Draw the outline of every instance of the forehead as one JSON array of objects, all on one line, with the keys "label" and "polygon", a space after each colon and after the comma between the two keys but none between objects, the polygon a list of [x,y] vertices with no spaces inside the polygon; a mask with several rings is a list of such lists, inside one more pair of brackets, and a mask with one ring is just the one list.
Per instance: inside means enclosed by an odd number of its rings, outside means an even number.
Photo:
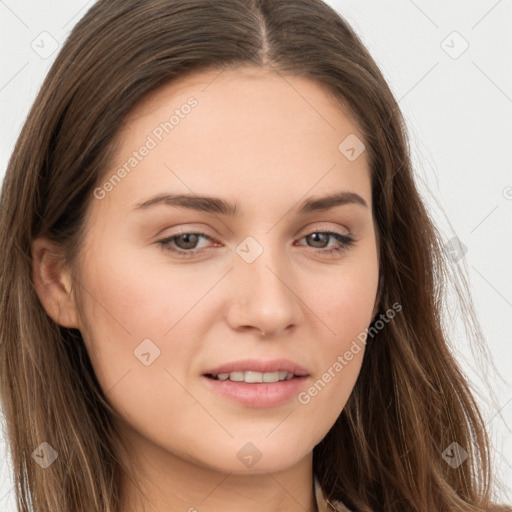
[{"label": "forehead", "polygon": [[[352,114],[322,86],[304,77],[292,76],[252,67],[238,69],[224,70],[216,69],[186,74],[166,84],[144,97],[127,116],[117,137],[119,145],[115,160],[104,180],[123,167],[129,172],[108,196],[108,203],[119,201],[128,208],[151,194],[168,191],[226,196],[255,204],[264,196],[269,201],[298,200],[310,190],[315,194],[332,191],[333,187],[351,189],[371,200],[368,196],[370,180],[366,151],[352,161],[342,151],[345,140],[356,140],[363,144],[363,136]],[[145,145],[151,147],[142,158],[133,155]]]}]

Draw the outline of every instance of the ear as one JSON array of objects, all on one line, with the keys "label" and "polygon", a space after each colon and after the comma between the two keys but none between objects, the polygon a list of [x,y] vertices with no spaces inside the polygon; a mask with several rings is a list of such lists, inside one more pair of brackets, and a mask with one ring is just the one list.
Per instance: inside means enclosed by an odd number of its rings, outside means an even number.
[{"label": "ear", "polygon": [[47,314],[59,325],[70,328],[79,328],[78,317],[75,301],[72,292],[72,276],[64,266],[60,250],[48,239],[41,237],[31,243],[33,280],[36,292]]}]

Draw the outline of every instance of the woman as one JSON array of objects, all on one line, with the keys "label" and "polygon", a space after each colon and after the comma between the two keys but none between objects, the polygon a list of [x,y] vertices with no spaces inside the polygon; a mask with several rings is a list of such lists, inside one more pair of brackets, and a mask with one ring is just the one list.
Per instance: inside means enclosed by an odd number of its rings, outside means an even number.
[{"label": "woman", "polygon": [[0,234],[6,256],[1,272],[1,389],[16,480],[19,510],[55,511],[294,510],[470,511],[511,510],[493,505],[487,433],[480,412],[449,349],[440,314],[445,268],[438,235],[427,214],[414,183],[403,120],[397,104],[372,58],[346,22],[322,1],[100,0],[75,27],[50,71],[16,145],[3,185]]}]

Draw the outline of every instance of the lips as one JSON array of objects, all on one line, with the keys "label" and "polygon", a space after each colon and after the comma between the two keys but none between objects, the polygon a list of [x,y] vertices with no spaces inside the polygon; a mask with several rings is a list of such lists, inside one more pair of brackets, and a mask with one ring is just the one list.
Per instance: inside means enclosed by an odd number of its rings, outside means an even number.
[{"label": "lips", "polygon": [[[257,379],[260,377],[253,374],[274,374],[277,372],[279,377],[285,372],[293,377],[306,376],[310,374],[301,366],[287,359],[262,360],[260,359],[247,359],[243,360],[229,362],[214,368],[207,370],[203,375],[213,378],[218,378],[219,375],[231,374],[235,374],[235,379],[244,380],[236,376],[236,374],[244,374],[244,378],[248,373],[251,380],[251,375]],[[280,378],[278,380],[285,380]]]},{"label": "lips", "polygon": [[203,382],[210,391],[219,396],[244,406],[255,408],[268,408],[280,406],[288,402],[301,391],[306,380],[310,377],[308,372],[301,366],[287,359],[262,360],[258,359],[247,359],[229,362],[209,370],[202,375]]}]

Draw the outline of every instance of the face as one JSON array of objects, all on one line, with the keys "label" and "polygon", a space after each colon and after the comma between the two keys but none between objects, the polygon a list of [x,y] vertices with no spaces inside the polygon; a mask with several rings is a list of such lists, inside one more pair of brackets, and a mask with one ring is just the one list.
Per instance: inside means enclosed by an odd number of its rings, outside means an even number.
[{"label": "face", "polygon": [[145,98],[123,123],[116,159],[95,191],[87,216],[87,233],[79,263],[83,307],[78,320],[96,375],[107,397],[122,419],[122,425],[134,446],[144,444],[204,467],[235,473],[277,471],[302,461],[327,433],[346,404],[360,370],[365,345],[356,340],[374,316],[378,278],[378,257],[375,227],[373,223],[369,164],[359,128],[319,86],[308,80],[247,68],[234,71],[211,71],[185,76]]}]

